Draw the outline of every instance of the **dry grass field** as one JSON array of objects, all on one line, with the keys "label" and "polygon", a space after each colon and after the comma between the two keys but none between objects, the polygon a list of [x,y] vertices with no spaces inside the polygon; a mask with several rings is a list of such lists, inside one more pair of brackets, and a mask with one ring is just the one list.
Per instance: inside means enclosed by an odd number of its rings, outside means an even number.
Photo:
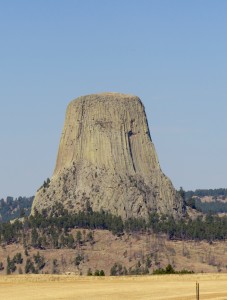
[{"label": "dry grass field", "polygon": [[194,274],[192,275],[173,275],[155,276],[101,277],[93,277],[58,275],[22,275],[0,276],[0,291],[1,299],[12,300],[57,300],[94,299],[105,300],[122,299],[126,300],[141,299],[153,299],[151,300],[165,299],[188,300],[195,299],[195,289],[196,281],[200,282],[200,300],[211,299],[227,299],[227,274]]}]

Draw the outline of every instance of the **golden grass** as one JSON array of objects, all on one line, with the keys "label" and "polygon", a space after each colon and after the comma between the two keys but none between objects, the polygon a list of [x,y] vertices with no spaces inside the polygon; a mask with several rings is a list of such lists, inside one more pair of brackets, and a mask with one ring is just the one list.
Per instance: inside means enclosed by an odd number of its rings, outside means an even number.
[{"label": "golden grass", "polygon": [[0,276],[0,291],[1,299],[12,300],[62,300],[89,299],[110,300],[119,299],[130,300],[139,299],[166,300],[170,299],[183,300],[188,300],[195,299],[195,289],[196,281],[200,282],[200,299],[227,299],[227,274],[194,274],[192,275],[175,275],[153,276],[139,276],[117,277],[83,277],[60,275],[20,275]]}]

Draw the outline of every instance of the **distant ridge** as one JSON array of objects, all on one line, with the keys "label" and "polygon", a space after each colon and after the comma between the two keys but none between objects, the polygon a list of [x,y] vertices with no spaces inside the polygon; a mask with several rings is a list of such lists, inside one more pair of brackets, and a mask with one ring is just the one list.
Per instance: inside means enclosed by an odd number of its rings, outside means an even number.
[{"label": "distant ridge", "polygon": [[9,196],[5,198],[7,199],[0,199],[0,222],[6,222],[22,216],[27,216],[29,215],[31,211],[31,207],[34,199],[34,196],[30,197],[22,197],[14,198]]}]

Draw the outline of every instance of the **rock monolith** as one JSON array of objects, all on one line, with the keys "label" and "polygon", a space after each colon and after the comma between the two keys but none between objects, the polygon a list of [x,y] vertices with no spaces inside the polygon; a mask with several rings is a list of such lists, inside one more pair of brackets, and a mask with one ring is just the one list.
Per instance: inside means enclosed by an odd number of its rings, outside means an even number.
[{"label": "rock monolith", "polygon": [[32,209],[32,214],[36,208],[39,212],[43,209],[50,210],[55,203],[61,202],[68,211],[76,212],[90,208],[94,211],[108,211],[125,219],[132,217],[140,217],[147,218],[150,213],[154,212],[171,215],[175,218],[181,218],[184,214],[184,202],[174,188],[171,182],[162,172],[159,164],[154,145],[151,139],[144,107],[140,99],[135,96],[116,93],[103,93],[79,97],[68,105],[55,168],[53,175],[49,183],[40,188],[36,194]]}]

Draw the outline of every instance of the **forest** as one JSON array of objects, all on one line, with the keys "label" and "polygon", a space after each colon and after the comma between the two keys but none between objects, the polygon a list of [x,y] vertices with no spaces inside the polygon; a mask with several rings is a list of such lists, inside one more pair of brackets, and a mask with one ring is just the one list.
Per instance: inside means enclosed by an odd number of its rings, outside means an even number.
[{"label": "forest", "polygon": [[36,211],[34,216],[24,217],[23,222],[19,220],[12,222],[0,223],[0,244],[23,243],[25,249],[30,246],[38,249],[55,248],[75,248],[79,242],[80,244],[81,236],[73,236],[70,231],[75,228],[86,229],[90,229],[91,233],[87,238],[92,240],[92,231],[96,229],[103,229],[111,231],[114,235],[119,235],[136,232],[145,233],[165,234],[168,239],[189,240],[206,240],[210,242],[217,240],[225,240],[227,237],[227,217],[219,217],[208,213],[205,217],[199,216],[194,220],[186,216],[184,219],[176,220],[172,217],[153,213],[149,216],[148,220],[142,219],[136,219],[132,218],[124,221],[119,217],[103,211],[99,212],[94,212],[90,209],[85,212],[80,212],[76,214],[72,214],[65,209],[61,203],[57,203],[52,209],[50,213],[44,210],[40,214]]},{"label": "forest", "polygon": [[34,198],[34,196],[30,197],[19,197],[14,199],[13,197],[7,197],[6,200],[2,199],[0,199],[0,222],[6,222],[22,216],[27,216],[30,214],[31,208]]}]

